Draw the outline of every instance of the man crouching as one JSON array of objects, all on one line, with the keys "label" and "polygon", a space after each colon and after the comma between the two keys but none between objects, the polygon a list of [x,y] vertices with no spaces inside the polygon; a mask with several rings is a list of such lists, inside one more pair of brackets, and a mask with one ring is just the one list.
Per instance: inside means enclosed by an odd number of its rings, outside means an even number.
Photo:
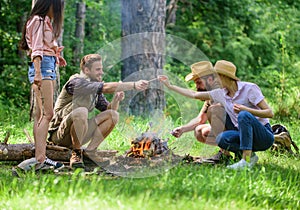
[{"label": "man crouching", "polygon": [[[119,104],[124,98],[124,91],[136,89],[137,90],[145,90],[148,86],[148,81],[144,80],[140,80],[136,82],[102,82],[103,69],[102,60],[100,54],[90,54],[83,57],[80,64],[81,71],[80,74],[72,75],[62,89],[55,104],[54,111],[54,116],[50,122],[49,131],[50,135],[48,140],[59,146],[64,146],[72,149],[72,154],[70,160],[70,168],[80,168],[84,167],[81,146],[88,143],[85,153],[89,156],[93,156],[98,147],[101,143],[111,132],[119,120],[119,115],[117,111]],[[110,104],[103,94],[106,93],[115,93]],[[95,109],[99,109],[100,113],[93,117],[89,118],[89,113]]]}]

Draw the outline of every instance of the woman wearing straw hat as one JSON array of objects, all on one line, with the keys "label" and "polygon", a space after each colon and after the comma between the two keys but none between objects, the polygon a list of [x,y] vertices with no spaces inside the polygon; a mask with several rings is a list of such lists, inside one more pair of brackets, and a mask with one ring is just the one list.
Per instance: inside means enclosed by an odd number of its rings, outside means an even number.
[{"label": "woman wearing straw hat", "polygon": [[214,70],[219,74],[223,89],[216,89],[211,91],[201,92],[197,92],[175,86],[170,84],[168,78],[164,75],[159,76],[159,80],[170,89],[183,95],[188,97],[203,100],[212,100],[216,103],[220,103],[225,107],[226,113],[229,115],[231,122],[236,127],[232,130],[228,130],[223,132],[217,136],[216,141],[219,147],[235,153],[242,152],[242,159],[238,162],[227,167],[232,169],[251,168],[257,163],[258,158],[255,152],[267,150],[274,143],[274,138],[268,118],[272,118],[273,114],[272,110],[267,103],[259,87],[253,83],[240,81],[236,76],[236,68],[234,64],[228,61],[220,60],[214,65]]},{"label": "woman wearing straw hat", "polygon": [[[194,131],[194,135],[197,140],[202,143],[208,144],[213,146],[217,146],[215,139],[218,134],[224,131],[224,126],[219,126],[220,123],[224,125],[223,120],[224,108],[219,104],[212,104],[210,100],[204,101],[204,103],[198,115],[187,123],[178,127],[174,128],[172,131],[172,135],[177,138],[181,137],[182,134],[186,132]],[[185,81],[194,81],[197,91],[209,91],[213,89],[220,88],[220,83],[216,73],[213,69],[213,64],[209,61],[201,61],[191,65],[191,73],[185,76]],[[203,158],[196,162],[200,163],[219,164],[228,163],[232,158],[229,152],[222,149],[220,149],[217,154],[207,158]],[[211,125],[215,125],[212,129]],[[206,123],[207,120],[210,123]]]}]

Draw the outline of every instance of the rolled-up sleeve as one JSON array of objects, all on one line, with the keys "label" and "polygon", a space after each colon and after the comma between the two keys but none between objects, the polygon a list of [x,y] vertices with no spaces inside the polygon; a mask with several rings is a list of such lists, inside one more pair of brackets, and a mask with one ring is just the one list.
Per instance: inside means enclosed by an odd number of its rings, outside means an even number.
[{"label": "rolled-up sleeve", "polygon": [[264,97],[262,93],[260,88],[255,84],[253,84],[249,89],[248,96],[249,100],[252,104],[256,106],[259,103],[264,99]]},{"label": "rolled-up sleeve", "polygon": [[98,96],[97,94],[97,99],[95,103],[95,106],[98,110],[103,111],[107,110],[109,103],[103,94],[99,94]]},{"label": "rolled-up sleeve", "polygon": [[77,78],[70,80],[66,85],[66,90],[70,95],[79,94],[79,95],[86,94],[84,95],[91,94],[102,94],[103,84],[105,83],[101,82],[90,82],[85,79],[81,78]]},{"label": "rolled-up sleeve", "polygon": [[215,89],[211,91],[209,91],[209,93],[210,97],[213,102],[216,103],[222,103],[220,104],[225,105],[224,89]]},{"label": "rolled-up sleeve", "polygon": [[28,32],[26,33],[28,45],[29,45],[32,51],[31,54],[31,59],[32,61],[35,57],[40,56],[42,59],[43,57],[43,50],[44,46],[43,37],[43,26],[44,24],[42,19],[38,17],[34,17],[31,21],[28,22],[26,31]]}]

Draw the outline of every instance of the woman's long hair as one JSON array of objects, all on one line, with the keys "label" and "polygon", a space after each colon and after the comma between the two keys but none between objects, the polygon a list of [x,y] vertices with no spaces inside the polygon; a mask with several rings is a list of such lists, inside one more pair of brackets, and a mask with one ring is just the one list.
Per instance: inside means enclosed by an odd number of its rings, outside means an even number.
[{"label": "woman's long hair", "polygon": [[29,48],[26,39],[26,30],[27,22],[36,15],[40,16],[44,20],[46,15],[47,15],[52,5],[53,16],[53,20],[52,24],[53,28],[53,38],[56,39],[59,37],[61,32],[63,20],[64,0],[37,0],[28,18],[23,27],[22,36],[21,40],[20,41],[19,47],[24,50],[29,50]]}]

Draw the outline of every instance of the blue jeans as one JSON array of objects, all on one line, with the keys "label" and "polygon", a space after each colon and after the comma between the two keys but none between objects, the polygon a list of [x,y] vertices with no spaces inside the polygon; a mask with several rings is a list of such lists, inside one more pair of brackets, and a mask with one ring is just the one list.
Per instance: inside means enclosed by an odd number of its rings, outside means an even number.
[{"label": "blue jeans", "polygon": [[271,147],[274,141],[274,136],[270,124],[263,125],[250,113],[246,111],[241,111],[238,115],[238,120],[239,130],[229,130],[225,131],[218,135],[216,141],[219,147],[232,152],[237,153],[243,150],[262,151],[266,150]]}]

